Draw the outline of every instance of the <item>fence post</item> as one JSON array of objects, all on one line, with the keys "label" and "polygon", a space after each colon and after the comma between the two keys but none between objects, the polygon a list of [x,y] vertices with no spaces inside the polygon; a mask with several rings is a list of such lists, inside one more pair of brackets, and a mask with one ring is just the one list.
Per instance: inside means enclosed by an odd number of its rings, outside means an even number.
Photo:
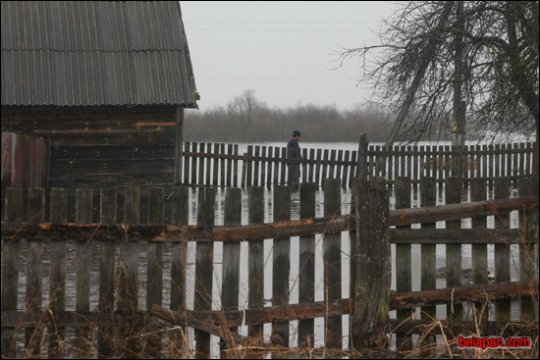
[{"label": "fence post", "polygon": [[367,134],[363,133],[360,138],[358,150],[358,165],[357,177],[362,180],[368,180],[368,156],[367,158],[368,150],[368,145]]},{"label": "fence post", "polygon": [[355,249],[354,255],[354,291],[351,295],[353,300],[353,310],[351,318],[351,344],[353,348],[359,348],[386,343],[391,280],[391,256],[388,220],[389,208],[388,196],[384,178],[374,177],[372,182],[367,182],[361,178],[357,179],[353,189],[355,196],[356,236],[350,240],[357,244],[350,247]]}]

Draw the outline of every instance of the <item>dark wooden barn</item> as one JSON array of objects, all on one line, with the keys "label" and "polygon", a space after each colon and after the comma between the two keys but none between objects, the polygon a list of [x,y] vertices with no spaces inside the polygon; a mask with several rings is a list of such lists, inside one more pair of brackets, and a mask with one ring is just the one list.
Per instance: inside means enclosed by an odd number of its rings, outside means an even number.
[{"label": "dark wooden barn", "polygon": [[76,1],[1,1],[1,106],[2,146],[2,196],[7,187],[87,187],[129,185],[172,185],[177,179],[181,158],[183,109],[196,107],[197,94],[179,2],[167,1]]}]

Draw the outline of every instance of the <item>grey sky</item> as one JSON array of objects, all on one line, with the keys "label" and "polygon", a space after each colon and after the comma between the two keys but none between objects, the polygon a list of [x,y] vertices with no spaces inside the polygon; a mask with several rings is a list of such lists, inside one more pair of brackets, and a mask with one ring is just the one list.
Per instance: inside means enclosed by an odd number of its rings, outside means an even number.
[{"label": "grey sky", "polygon": [[375,43],[383,18],[390,16],[396,7],[395,3],[369,1],[353,2],[225,2],[182,1],[181,6],[190,49],[197,87],[201,97],[199,105],[202,110],[215,105],[223,105],[246,89],[253,89],[258,99],[272,106],[286,107],[295,106],[298,102],[322,105],[334,104],[340,109],[349,109],[364,101],[371,94],[367,84],[357,84],[357,80],[363,76],[363,64],[359,61],[349,61],[345,68],[334,70],[337,64],[336,50]]}]

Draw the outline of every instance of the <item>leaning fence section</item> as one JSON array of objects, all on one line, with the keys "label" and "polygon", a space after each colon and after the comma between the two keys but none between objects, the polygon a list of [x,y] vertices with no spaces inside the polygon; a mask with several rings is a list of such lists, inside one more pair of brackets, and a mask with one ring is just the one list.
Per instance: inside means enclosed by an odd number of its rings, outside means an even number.
[{"label": "leaning fence section", "polygon": [[[265,324],[271,324],[270,343],[287,348],[292,338],[290,321],[299,320],[294,334],[300,347],[313,347],[317,331],[313,319],[323,319],[323,346],[341,349],[360,328],[354,326],[355,316],[350,317],[352,331],[342,332],[345,315],[375,299],[369,297],[345,299],[343,288],[351,288],[350,294],[360,294],[354,269],[370,267],[360,253],[377,249],[374,232],[387,231],[395,248],[396,289],[391,295],[388,310],[398,310],[396,319],[390,322],[400,348],[412,348],[433,318],[441,319],[451,329],[476,329],[479,324],[490,336],[510,331],[509,322],[523,323],[534,319],[534,298],[519,290],[535,276],[535,239],[531,232],[532,214],[528,208],[515,205],[498,207],[489,203],[472,214],[471,228],[462,228],[459,219],[466,213],[459,207],[438,218],[423,217],[407,222],[410,204],[413,179],[396,177],[396,211],[377,213],[385,217],[392,228],[382,229],[377,220],[367,218],[372,212],[359,207],[366,217],[358,220],[373,227],[358,228],[350,215],[340,213],[341,179],[326,179],[324,183],[324,219],[315,219],[317,184],[303,185],[300,190],[300,220],[291,220],[291,191],[286,187],[276,187],[273,192],[273,224],[264,224],[265,193],[260,184],[242,193],[240,189],[227,188],[224,201],[224,225],[215,227],[216,189],[205,186],[192,193],[187,187],[161,188],[90,189],[71,191],[63,189],[33,189],[26,198],[20,189],[7,189],[6,219],[2,226],[2,355],[25,357],[48,353],[50,357],[130,357],[185,356],[192,343],[186,335],[186,326],[194,329],[195,350],[198,358],[211,355],[211,334],[220,337],[222,356],[239,344],[263,344]],[[435,205],[435,178],[422,178],[419,185],[422,206]],[[452,177],[445,180],[446,202],[460,202],[461,184]],[[420,289],[413,289],[413,246],[420,246]],[[495,180],[495,198],[510,198],[512,183],[506,178]],[[486,180],[474,180],[472,186],[472,201],[487,201]],[[290,274],[293,266],[298,266],[299,304],[291,304]],[[249,285],[245,310],[239,307],[241,271],[246,271]],[[324,268],[319,278],[315,278],[317,241],[322,241]],[[489,275],[488,244],[495,244],[495,284]],[[193,299],[187,299],[188,269],[194,265]],[[513,209],[519,209],[519,229],[509,227],[508,214]],[[518,187],[520,197],[530,195],[530,179],[520,179]],[[188,225],[190,199],[196,198],[196,225]],[[453,297],[435,291],[440,276],[450,289]],[[465,247],[471,247],[472,269],[463,269]],[[517,315],[512,312],[510,296],[519,298],[521,312]],[[480,325],[478,319],[487,301],[495,310],[495,315],[484,313]],[[248,224],[240,227],[242,206],[249,208]],[[222,263],[215,258],[216,242],[223,242]],[[495,228],[487,229],[486,214],[496,215]],[[265,240],[272,243],[271,260],[264,257]],[[316,302],[315,293],[320,283],[324,287],[322,300]],[[265,283],[272,283],[271,300],[265,299]],[[218,290],[218,303],[213,295],[218,275],[222,285]],[[345,255],[342,245],[351,238],[351,251]],[[293,241],[299,241],[297,259],[291,250]],[[446,261],[442,269],[435,266],[440,256]],[[434,222],[447,219],[444,229],[436,226]],[[241,252],[241,243],[247,243],[247,258]],[[194,246],[194,258],[187,258],[188,248]],[[512,279],[512,264],[518,264],[518,270]],[[382,202],[376,209],[387,209],[390,204]],[[351,256],[350,265],[348,269],[341,263]],[[272,271],[267,273],[265,263],[272,262]],[[421,223],[421,227],[410,228],[411,221]],[[441,312],[435,305],[449,303]],[[242,325],[249,328],[241,335],[238,330]],[[364,234],[355,242],[357,229]],[[67,293],[74,294],[68,304]],[[421,309],[420,317],[412,314]],[[483,287],[461,288],[465,285]]]}]

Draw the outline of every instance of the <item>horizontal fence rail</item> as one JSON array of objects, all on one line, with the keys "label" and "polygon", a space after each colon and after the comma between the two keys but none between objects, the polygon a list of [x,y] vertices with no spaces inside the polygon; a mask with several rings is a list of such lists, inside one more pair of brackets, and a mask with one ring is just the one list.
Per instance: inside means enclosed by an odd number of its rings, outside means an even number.
[{"label": "horizontal fence rail", "polygon": [[[263,336],[263,324],[271,324],[271,344],[289,346],[289,321],[298,320],[298,345],[312,347],[316,328],[313,318],[323,318],[325,331],[342,325],[342,315],[351,313],[355,302],[343,296],[342,289],[350,286],[351,266],[341,267],[349,255],[342,247],[356,230],[354,217],[339,210],[342,179],[327,179],[324,184],[324,217],[315,217],[316,185],[300,186],[299,215],[293,219],[290,188],[278,187],[266,194],[274,207],[272,223],[264,223],[265,193],[261,185],[245,190],[227,188],[224,199],[218,199],[214,187],[202,187],[194,191],[186,187],[161,188],[59,189],[33,189],[25,196],[22,189],[8,188],[6,192],[6,217],[2,225],[2,354],[7,357],[46,354],[56,357],[73,356],[100,357],[167,356],[186,357],[190,349],[183,327],[195,328],[196,356],[209,357],[211,352],[211,334],[223,338],[223,350],[248,340],[236,328],[246,325],[250,340]],[[532,208],[536,203],[529,178],[519,178],[518,197],[509,198],[513,193],[509,179],[497,179],[494,185],[494,200],[487,200],[486,179],[474,179],[471,184],[471,202],[454,201],[449,194],[463,191],[454,177],[445,179],[446,206],[435,206],[436,178],[423,178],[420,183],[421,208],[401,208],[402,201],[396,198],[396,210],[389,211],[390,240],[396,248],[396,271],[411,278],[412,259],[406,256],[413,243],[421,252],[421,291],[400,285],[392,292],[389,310],[398,309],[398,324],[403,313],[417,308],[436,317],[435,306],[453,301],[453,308],[443,319],[451,326],[474,325],[461,302],[474,303],[489,301],[497,312],[484,327],[501,331],[510,320],[519,323],[534,320],[534,298],[539,291],[534,283],[535,265],[530,260],[538,241],[531,234]],[[445,246],[447,262],[442,271],[449,289],[437,288],[436,246]],[[462,246],[471,246],[474,259],[470,278],[466,283],[462,277]],[[296,265],[302,287],[299,291],[300,304],[291,304],[290,275]],[[488,279],[487,244],[495,244],[495,284]],[[400,197],[412,198],[412,179],[397,177]],[[402,343],[411,342],[415,329],[404,326],[395,332]],[[343,341],[328,336],[322,340],[327,346],[341,349]],[[519,229],[509,227],[509,213],[518,210]],[[250,283],[247,298],[242,306],[237,300],[242,297],[241,281]],[[519,318],[511,314],[510,299],[521,302]],[[472,228],[462,229],[458,221],[463,218],[473,218]],[[495,215],[495,229],[486,228],[486,216]],[[518,263],[518,277],[510,280],[511,263]],[[245,206],[249,214],[248,222],[242,226],[240,213]],[[191,203],[196,206],[196,224],[190,223]],[[264,289],[271,277],[273,286],[269,301]],[[223,211],[223,225],[215,226],[219,211]],[[436,228],[433,223],[446,220],[446,228]],[[321,285],[323,301],[313,296]],[[266,262],[272,262],[273,271],[266,272]],[[452,246],[460,249],[453,259]],[[271,245],[271,256],[265,253],[267,245]],[[520,257],[516,262],[510,249]],[[420,224],[421,228],[411,228],[410,224]],[[291,251],[298,243],[298,252]]]}]

